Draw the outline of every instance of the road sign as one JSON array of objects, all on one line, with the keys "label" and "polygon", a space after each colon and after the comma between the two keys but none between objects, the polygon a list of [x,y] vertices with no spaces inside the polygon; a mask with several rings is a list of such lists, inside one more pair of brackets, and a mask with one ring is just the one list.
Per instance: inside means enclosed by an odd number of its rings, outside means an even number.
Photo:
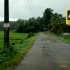
[{"label": "road sign", "polygon": [[66,12],[66,24],[69,25],[70,25],[70,9],[67,9]]}]

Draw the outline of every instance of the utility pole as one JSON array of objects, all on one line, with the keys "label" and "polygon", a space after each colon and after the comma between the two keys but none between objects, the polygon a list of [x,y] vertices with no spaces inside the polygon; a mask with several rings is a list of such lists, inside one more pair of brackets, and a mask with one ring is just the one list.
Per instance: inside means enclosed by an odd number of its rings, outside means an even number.
[{"label": "utility pole", "polygon": [[9,47],[9,26],[10,28],[9,21],[9,0],[4,0],[4,26],[3,24],[4,30],[4,47]]}]

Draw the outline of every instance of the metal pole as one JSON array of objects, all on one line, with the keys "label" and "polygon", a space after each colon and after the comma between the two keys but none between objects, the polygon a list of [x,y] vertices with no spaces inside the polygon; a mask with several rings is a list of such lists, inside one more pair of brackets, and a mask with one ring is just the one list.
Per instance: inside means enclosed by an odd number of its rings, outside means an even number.
[{"label": "metal pole", "polygon": [[9,47],[9,0],[4,0],[4,26],[3,24],[4,30],[4,47]]}]

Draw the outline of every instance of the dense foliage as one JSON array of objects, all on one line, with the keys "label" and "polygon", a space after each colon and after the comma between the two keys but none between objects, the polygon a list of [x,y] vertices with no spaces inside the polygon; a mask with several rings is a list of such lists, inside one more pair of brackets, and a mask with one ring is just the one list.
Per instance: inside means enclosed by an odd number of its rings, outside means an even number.
[{"label": "dense foliage", "polygon": [[[54,33],[58,35],[62,34],[62,32],[70,32],[69,29],[70,31],[70,26],[66,25],[66,20],[65,22],[66,18],[67,17],[63,17],[62,14],[57,13],[53,13],[53,10],[51,8],[47,8],[47,10],[46,8],[43,14],[43,17],[39,17],[35,19],[34,17],[30,18],[27,20],[19,19],[16,21],[10,21],[10,26],[11,24],[10,30],[13,30],[20,33],[25,33],[36,32],[43,31],[47,30]],[[0,30],[3,30],[3,22],[0,22]]]}]

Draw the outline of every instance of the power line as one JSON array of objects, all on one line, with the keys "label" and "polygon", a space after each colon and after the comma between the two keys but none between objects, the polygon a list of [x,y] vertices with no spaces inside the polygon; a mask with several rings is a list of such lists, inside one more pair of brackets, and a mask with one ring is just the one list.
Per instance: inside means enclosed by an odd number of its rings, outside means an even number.
[{"label": "power line", "polygon": [[27,5],[24,6],[27,6],[27,9],[30,14],[29,15],[31,14],[32,17],[32,13],[30,9],[29,10],[29,6],[27,2],[25,1],[27,0],[24,0]]},{"label": "power line", "polygon": [[34,6],[32,6],[34,10],[35,15],[36,13],[36,7],[35,0],[30,0],[32,1],[32,5]]},{"label": "power line", "polygon": [[29,0],[26,0],[31,11],[34,17],[34,14],[32,9],[28,1]]},{"label": "power line", "polygon": [[[34,7],[35,3],[34,0],[31,0],[31,2],[33,10],[34,10],[35,10],[35,7],[35,5]],[[34,15],[35,13],[35,11],[34,11]]]}]

